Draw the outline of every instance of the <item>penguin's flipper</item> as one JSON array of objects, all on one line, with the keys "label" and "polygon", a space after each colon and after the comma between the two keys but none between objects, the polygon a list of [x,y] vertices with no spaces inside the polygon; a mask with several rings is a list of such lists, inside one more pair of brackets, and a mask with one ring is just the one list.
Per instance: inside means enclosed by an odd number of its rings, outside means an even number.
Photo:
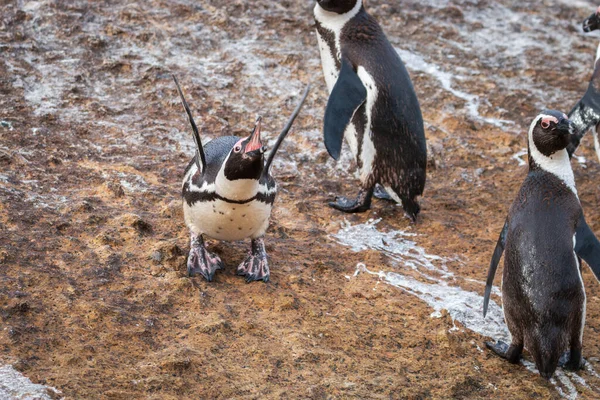
[{"label": "penguin's flipper", "polygon": [[206,166],[206,159],[202,144],[197,126],[192,116],[191,111],[183,94],[177,79],[175,75],[171,74],[175,83],[183,105],[188,116],[193,132],[193,137],[196,145],[197,151],[196,163],[198,167],[198,169],[201,173],[205,170]]},{"label": "penguin's flipper", "polygon": [[299,113],[308,95],[311,86],[312,85],[308,84],[299,103],[290,117],[287,123],[279,135],[275,144],[268,157],[267,161],[263,170],[263,174],[269,174],[270,166],[278,149],[290,130],[295,119]]},{"label": "penguin's flipper", "polygon": [[575,253],[589,265],[597,279],[600,281],[600,242],[587,224],[582,213],[576,228],[575,239]]},{"label": "penguin's flipper", "polygon": [[600,140],[598,136],[600,127],[600,123],[599,122],[593,130],[592,129],[593,135],[594,145],[597,156],[599,161],[600,161]]},{"label": "penguin's flipper", "polygon": [[367,96],[367,91],[348,59],[343,57],[341,61],[341,69],[337,80],[330,95],[327,105],[324,118],[324,135],[325,145],[329,154],[336,160],[339,158],[342,145],[343,135],[355,112],[364,102]]},{"label": "penguin's flipper", "polygon": [[492,286],[496,271],[501,257],[503,253],[506,240],[506,236],[508,229],[508,218],[507,218],[498,239],[489,267],[484,296],[483,311],[484,318],[486,315],[488,306],[491,293]]}]

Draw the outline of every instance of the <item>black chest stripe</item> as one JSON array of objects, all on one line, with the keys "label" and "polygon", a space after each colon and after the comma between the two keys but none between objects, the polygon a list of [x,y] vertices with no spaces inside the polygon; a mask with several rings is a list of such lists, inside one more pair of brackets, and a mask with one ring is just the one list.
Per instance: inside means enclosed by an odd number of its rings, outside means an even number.
[{"label": "black chest stripe", "polygon": [[197,202],[208,202],[218,200],[233,204],[246,204],[251,202],[255,200],[268,204],[273,204],[275,197],[276,193],[267,194],[259,192],[254,196],[248,199],[241,200],[237,200],[229,199],[219,195],[214,192],[190,192],[188,191],[184,193],[184,197],[189,206],[191,206]]}]

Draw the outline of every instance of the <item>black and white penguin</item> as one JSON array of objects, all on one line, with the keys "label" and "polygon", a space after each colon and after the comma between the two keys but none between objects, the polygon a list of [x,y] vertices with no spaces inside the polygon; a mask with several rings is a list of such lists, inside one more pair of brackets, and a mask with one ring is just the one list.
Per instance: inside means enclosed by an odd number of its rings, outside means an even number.
[{"label": "black and white penguin", "polygon": [[330,155],[337,160],[340,154],[344,136],[358,164],[361,186],[357,198],[351,201],[341,196],[329,205],[344,212],[361,212],[370,208],[371,198],[378,183],[386,190],[376,190],[376,197],[392,199],[401,204],[407,214],[414,222],[420,209],[415,197],[422,195],[426,178],[426,143],[420,106],[410,78],[403,63],[376,20],[365,11],[361,0],[318,0],[314,10],[317,34],[324,76],[330,95],[324,117],[324,138],[326,147]]},{"label": "black and white penguin", "polygon": [[552,376],[564,351],[570,351],[564,368],[577,369],[582,367],[582,337],[585,320],[586,298],[581,272],[581,259],[585,260],[594,272],[596,278],[600,278],[600,243],[586,223],[576,190],[574,178],[566,148],[570,140],[571,123],[566,115],[557,111],[545,110],[533,120],[528,133],[529,172],[509,212],[492,257],[486,284],[483,311],[486,315],[493,281],[498,264],[504,250],[506,251],[502,281],[502,301],[506,322],[512,337],[510,347],[502,342],[485,344],[492,350],[512,363],[518,363],[524,346],[530,351],[541,375],[548,379]]},{"label": "black and white penguin", "polygon": [[[600,127],[600,44],[595,56],[594,71],[585,94],[573,108],[569,114],[569,118],[573,123],[574,131],[569,145],[567,149],[569,156],[572,156],[586,132],[592,128],[595,151],[600,161],[600,142],[598,138],[598,131]],[[600,29],[600,6],[594,13],[584,20],[583,25],[583,31],[589,32]]]},{"label": "black and white penguin", "polygon": [[196,154],[185,170],[182,190],[184,219],[191,233],[191,246],[186,268],[190,277],[199,274],[209,281],[213,279],[216,270],[223,268],[223,264],[219,257],[206,249],[202,235],[206,235],[218,240],[235,241],[251,238],[251,253],[237,268],[237,273],[246,277],[248,282],[258,280],[268,281],[270,274],[263,238],[268,227],[270,215],[277,191],[277,185],[270,173],[271,163],[281,143],[289,131],[308,94],[309,87],[307,87],[300,102],[279,136],[265,164],[264,159],[265,148],[261,139],[261,117],[257,119],[253,130],[249,137],[245,138],[230,136],[215,138],[203,147],[197,127],[175,76],[173,76],[177,89],[193,130],[196,147]]}]

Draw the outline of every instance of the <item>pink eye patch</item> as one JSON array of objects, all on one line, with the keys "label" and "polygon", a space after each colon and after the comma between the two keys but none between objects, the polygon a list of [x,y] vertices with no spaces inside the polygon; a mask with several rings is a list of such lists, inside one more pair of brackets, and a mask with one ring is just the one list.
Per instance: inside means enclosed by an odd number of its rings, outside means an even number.
[{"label": "pink eye patch", "polygon": [[550,122],[554,122],[556,124],[558,123],[558,119],[556,117],[550,116],[543,116],[541,122],[541,127],[545,129],[546,129],[550,126]]}]

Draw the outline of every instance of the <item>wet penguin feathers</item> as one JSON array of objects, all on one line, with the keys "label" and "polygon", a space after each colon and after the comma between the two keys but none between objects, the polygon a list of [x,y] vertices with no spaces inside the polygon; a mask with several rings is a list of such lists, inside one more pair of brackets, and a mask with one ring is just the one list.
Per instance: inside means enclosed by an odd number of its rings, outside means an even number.
[{"label": "wet penguin feathers", "polygon": [[[600,160],[600,141],[598,137],[598,133],[600,120],[600,63],[597,62],[600,58],[600,47],[599,45],[594,63],[594,70],[586,91],[582,97],[575,105],[569,113],[569,117],[572,121],[574,125],[574,133],[571,137],[571,142],[567,148],[568,153],[571,158],[578,147],[584,135],[591,129],[594,141],[594,145],[598,159]],[[582,27],[584,32],[589,32],[600,29],[600,6],[596,11],[583,21]]]},{"label": "wet penguin feathers", "polygon": [[354,200],[339,195],[330,206],[341,211],[350,213],[363,212],[370,208],[372,196],[401,203],[407,216],[415,223],[420,207],[416,198],[422,195],[426,179],[426,141],[420,106],[410,77],[398,53],[389,41],[377,20],[366,11],[361,0],[321,0],[315,5],[314,14],[322,68],[329,95],[323,122],[323,132],[325,147],[332,158],[339,159],[344,139],[356,161],[361,185]]},{"label": "wet penguin feathers", "polygon": [[575,370],[582,367],[582,336],[586,310],[586,298],[580,263],[582,259],[586,261],[598,279],[600,275],[600,243],[585,221],[575,186],[573,174],[566,149],[571,135],[572,124],[565,114],[546,109],[534,119],[528,131],[529,171],[511,207],[495,247],[488,272],[484,297],[483,314],[487,313],[493,280],[501,257],[505,252],[502,282],[502,303],[506,322],[512,337],[510,346],[502,342],[485,344],[495,353],[513,363],[518,363],[524,346],[531,352],[541,376],[549,379],[556,369],[564,350],[570,350],[570,355],[564,368]]}]

